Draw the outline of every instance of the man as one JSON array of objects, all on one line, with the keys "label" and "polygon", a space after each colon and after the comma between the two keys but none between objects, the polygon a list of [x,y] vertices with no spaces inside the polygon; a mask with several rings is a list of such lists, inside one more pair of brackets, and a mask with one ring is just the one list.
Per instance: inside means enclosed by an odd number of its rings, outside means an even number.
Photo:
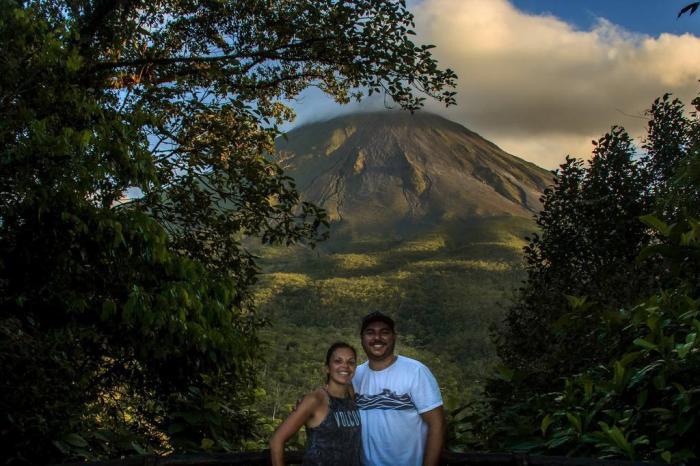
[{"label": "man", "polygon": [[427,367],[418,361],[394,354],[396,337],[394,320],[379,311],[366,315],[361,324],[361,338],[362,346],[369,360],[357,367],[353,382],[362,423],[362,435],[365,464],[372,466],[434,466],[438,464],[445,431],[443,404],[437,381]]}]

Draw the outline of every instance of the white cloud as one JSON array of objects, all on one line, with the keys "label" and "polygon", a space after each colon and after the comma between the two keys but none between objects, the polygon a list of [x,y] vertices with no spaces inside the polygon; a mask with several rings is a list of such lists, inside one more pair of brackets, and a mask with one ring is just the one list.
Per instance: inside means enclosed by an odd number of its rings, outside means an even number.
[{"label": "white cloud", "polygon": [[[613,125],[623,126],[639,140],[646,124],[644,112],[656,97],[671,92],[688,104],[700,90],[700,38],[689,34],[680,35],[664,34],[654,37],[627,31],[603,18],[590,30],[581,30],[553,16],[528,14],[518,10],[506,0],[423,0],[410,3],[416,18],[418,36],[416,42],[436,44],[433,51],[441,66],[452,68],[458,75],[458,106],[447,108],[428,99],[427,109],[456,121],[492,141],[507,151],[548,168],[557,168],[567,154],[588,158],[592,150],[591,140],[600,138]],[[294,126],[344,113],[382,109],[382,98],[373,98],[341,107],[316,88],[304,92],[293,105],[299,115]]]},{"label": "white cloud", "polygon": [[599,137],[614,124],[625,126],[633,135],[641,135],[646,122],[641,116],[655,98],[670,91],[688,103],[700,91],[700,38],[689,34],[681,35],[664,34],[654,37],[631,33],[601,18],[590,31],[582,31],[552,16],[526,14],[516,9],[507,0],[425,0],[414,7],[419,42],[436,44],[434,52],[442,67],[451,67],[459,75],[458,106],[448,110],[429,102],[428,108],[463,124],[495,142],[506,150],[548,168],[556,167],[566,155],[589,156],[591,147],[590,141]]}]

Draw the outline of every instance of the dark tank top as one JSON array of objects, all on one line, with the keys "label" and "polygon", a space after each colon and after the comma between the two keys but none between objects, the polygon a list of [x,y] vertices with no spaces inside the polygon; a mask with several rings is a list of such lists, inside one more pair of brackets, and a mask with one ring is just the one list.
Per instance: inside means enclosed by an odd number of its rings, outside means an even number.
[{"label": "dark tank top", "polygon": [[327,415],[321,423],[315,428],[306,427],[307,437],[307,447],[303,459],[303,466],[360,466],[362,454],[361,445],[361,429],[360,416],[356,405],[352,397],[336,398],[329,395],[329,410]]}]

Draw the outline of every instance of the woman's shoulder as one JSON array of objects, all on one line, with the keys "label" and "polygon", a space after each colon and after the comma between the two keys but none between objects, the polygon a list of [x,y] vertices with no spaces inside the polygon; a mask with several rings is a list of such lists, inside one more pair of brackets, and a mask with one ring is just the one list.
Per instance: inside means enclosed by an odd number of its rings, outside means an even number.
[{"label": "woman's shoulder", "polygon": [[305,396],[303,401],[305,401],[310,404],[314,406],[318,406],[320,404],[326,404],[327,396],[326,391],[320,387],[308,393]]},{"label": "woman's shoulder", "polygon": [[324,397],[325,393],[322,388],[319,388],[310,392],[309,392],[301,398],[299,398],[293,410],[294,412],[301,411],[308,413],[316,411],[325,401]]},{"label": "woman's shoulder", "polygon": [[306,424],[307,427],[314,428],[320,424],[326,416],[328,411],[328,404],[329,404],[326,392],[323,388],[318,388],[305,396],[302,404],[306,404],[306,409],[310,416]]}]

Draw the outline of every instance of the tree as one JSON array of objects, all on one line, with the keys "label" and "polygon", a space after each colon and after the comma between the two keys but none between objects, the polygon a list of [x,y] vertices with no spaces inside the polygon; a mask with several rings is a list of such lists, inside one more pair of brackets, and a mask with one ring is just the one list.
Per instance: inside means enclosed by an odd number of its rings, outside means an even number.
[{"label": "tree", "polygon": [[[542,233],[534,235],[525,250],[528,277],[516,304],[509,314],[500,345],[501,354],[507,366],[533,374],[540,372],[539,383],[530,386],[533,390],[544,389],[552,378],[575,373],[582,367],[607,360],[608,354],[603,350],[610,342],[600,342],[592,336],[600,322],[596,316],[574,316],[569,312],[571,297],[583,297],[611,309],[633,304],[646,290],[659,286],[659,272],[653,264],[640,264],[635,260],[642,248],[656,240],[646,225],[639,221],[639,216],[656,211],[667,221],[672,221],[679,210],[681,197],[687,198],[688,184],[682,187],[674,181],[679,170],[687,160],[693,124],[685,115],[683,104],[668,94],[656,100],[650,109],[647,136],[642,146],[644,150],[640,158],[626,131],[617,127],[597,141],[588,168],[580,161],[569,157],[555,174],[555,184],[543,195],[543,209],[536,219]],[[566,326],[574,327],[576,331],[560,332]]]},{"label": "tree", "polygon": [[[536,219],[541,232],[533,236],[525,250],[527,279],[514,306],[507,314],[506,323],[499,340],[499,356],[509,368],[528,374],[528,382],[522,386],[529,394],[543,390],[563,374],[570,374],[597,361],[606,360],[606,346],[591,336],[600,322],[594,317],[574,316],[569,313],[569,297],[583,297],[598,302],[604,302],[613,308],[628,304],[638,297],[639,289],[647,289],[654,274],[639,267],[634,260],[641,248],[650,238],[644,225],[637,218],[648,210],[651,202],[642,173],[642,166],[636,162],[630,138],[623,129],[616,127],[597,141],[588,167],[580,160],[569,157],[555,174],[554,184],[544,192],[543,209]],[[573,326],[577,331],[560,332],[564,326]]]},{"label": "tree", "polygon": [[528,277],[499,337],[499,353],[505,363],[500,378],[491,381],[487,390],[493,412],[475,431],[484,442],[495,448],[517,447],[534,451],[581,456],[625,456],[634,460],[685,461],[697,454],[694,397],[700,380],[697,335],[700,264],[698,249],[699,124],[696,113],[687,118],[682,103],[667,95],[656,100],[650,109],[647,136],[638,155],[623,129],[615,128],[597,142],[589,167],[570,157],[557,173],[553,187],[545,192],[543,211],[536,217],[542,233],[533,237],[526,250]]},{"label": "tree", "polygon": [[649,192],[655,201],[654,209],[661,218],[673,223],[683,214],[698,215],[698,207],[697,187],[691,182],[680,180],[678,174],[693,157],[688,157],[693,141],[697,140],[696,125],[685,114],[685,106],[677,99],[671,99],[668,94],[655,100],[649,112],[653,116],[648,125],[648,135],[642,146],[644,153],[641,159],[643,170],[643,178]]},{"label": "tree", "polygon": [[342,102],[380,91],[397,104],[413,111],[421,106],[425,94],[453,104],[455,73],[440,70],[427,47],[411,43],[412,18],[403,1],[358,0],[353,2],[264,0],[196,2],[180,1],[34,1],[0,0],[0,37],[3,49],[3,72],[0,76],[0,335],[0,359],[4,376],[0,386],[2,458],[8,461],[48,462],[76,458],[100,458],[147,450],[241,449],[253,434],[254,415],[246,407],[254,389],[254,361],[260,357],[254,329],[262,325],[251,307],[249,289],[257,273],[254,259],[241,244],[243,237],[259,237],[264,243],[314,243],[324,238],[325,214],[317,207],[300,201],[293,183],[268,157],[280,124],[294,117],[284,102],[315,85]]}]

